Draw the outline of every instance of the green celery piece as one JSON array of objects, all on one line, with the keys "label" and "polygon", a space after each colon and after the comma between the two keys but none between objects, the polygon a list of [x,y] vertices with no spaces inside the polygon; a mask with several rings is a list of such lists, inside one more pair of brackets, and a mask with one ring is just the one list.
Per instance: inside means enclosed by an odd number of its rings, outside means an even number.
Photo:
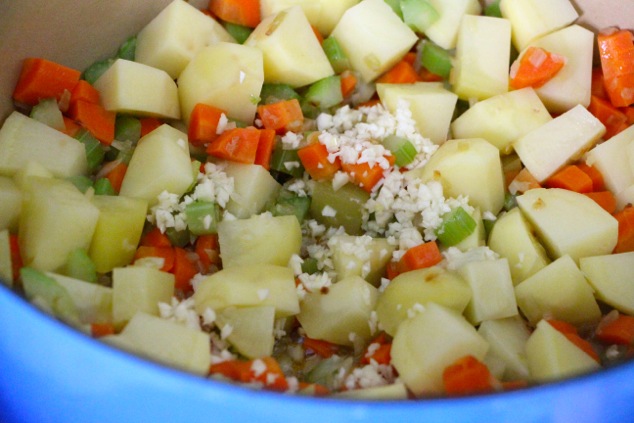
[{"label": "green celery piece", "polygon": [[117,53],[117,57],[126,60],[133,61],[135,60],[135,56],[137,41],[137,36],[131,36],[123,42],[119,48]]},{"label": "green celery piece", "polygon": [[306,101],[322,109],[326,109],[340,104],[343,100],[341,89],[341,79],[339,75],[332,75],[316,82],[311,85],[305,95]]},{"label": "green celery piece", "polygon": [[310,119],[316,119],[321,112],[320,108],[311,103],[304,98],[300,99],[300,104],[302,111],[304,117]]},{"label": "green celery piece", "polygon": [[312,257],[308,257],[304,259],[303,258],[303,262],[301,266],[303,274],[304,273],[313,274],[318,272],[319,271],[318,264],[318,260]]},{"label": "green celery piece", "polygon": [[430,4],[428,0],[400,0],[400,6],[402,13],[404,22],[414,31],[419,33],[423,33],[440,18],[440,16],[436,9]]},{"label": "green celery piece", "polygon": [[76,306],[67,290],[51,277],[40,271],[30,267],[24,267],[20,269],[20,274],[26,298],[30,301],[43,306],[50,311],[53,315],[70,324],[79,324],[79,314]]},{"label": "green celery piece", "polygon": [[399,18],[403,19],[403,15],[402,13],[400,4],[401,0],[384,0],[392,9],[399,17]]},{"label": "green celery piece", "polygon": [[260,103],[265,104],[270,104],[278,102],[282,100],[289,100],[294,98],[300,100],[301,96],[289,85],[280,83],[265,83],[262,87],[260,95]]},{"label": "green celery piece", "polygon": [[303,176],[304,170],[296,150],[294,149],[284,149],[280,143],[276,143],[271,158],[270,165],[270,169],[296,178],[300,178]]},{"label": "green celery piece", "polygon": [[139,119],[131,116],[123,115],[117,115],[115,123],[115,139],[119,141],[130,141],[135,144],[140,138],[141,134],[141,123]]},{"label": "green celery piece", "polygon": [[47,98],[39,101],[31,110],[30,117],[52,128],[62,131],[65,129],[65,125],[62,113],[55,98]]},{"label": "green celery piece", "polygon": [[444,78],[448,78],[452,67],[451,56],[449,52],[441,47],[429,41],[424,41],[422,47],[420,60],[422,65],[431,72]]},{"label": "green celery piece", "polygon": [[336,354],[319,362],[306,376],[306,382],[317,383],[333,390],[336,386],[338,376],[343,368],[346,372],[352,369],[353,363],[353,357],[344,357]]},{"label": "green celery piece", "polygon": [[349,60],[338,41],[333,36],[329,36],[322,42],[322,47],[332,67],[336,74],[339,74],[346,70],[350,69],[351,67]]},{"label": "green celery piece", "polygon": [[309,197],[297,195],[287,190],[281,190],[274,204],[268,209],[274,216],[295,215],[300,223],[302,223],[307,215],[310,207],[311,200]]},{"label": "green celery piece", "polygon": [[96,283],[98,280],[98,276],[95,265],[85,248],[77,248],[69,253],[67,262],[63,270],[63,274],[69,277],[92,283]]},{"label": "green celery piece", "polygon": [[250,35],[254,29],[248,27],[236,24],[229,22],[224,22],[223,24],[228,33],[240,44],[243,44]]},{"label": "green celery piece", "polygon": [[82,129],[76,134],[75,138],[79,140],[82,144],[83,142],[86,152],[87,163],[89,170],[93,171],[97,169],[102,163],[105,156],[105,152],[100,142],[88,131],[84,129]]},{"label": "green celery piece", "polygon": [[114,63],[115,59],[111,58],[97,61],[92,64],[87,68],[83,71],[82,78],[83,79],[90,83],[91,85],[95,83],[104,72],[109,69],[112,64]]},{"label": "green celery piece", "polygon": [[507,192],[505,195],[503,206],[504,210],[509,211],[514,208],[517,207],[517,202],[516,197],[517,196]]},{"label": "green celery piece", "polygon": [[77,189],[83,193],[85,193],[89,188],[93,187],[93,182],[89,177],[82,175],[74,175],[76,176],[72,176],[65,178],[72,183],[77,187]]},{"label": "green celery piece", "polygon": [[395,157],[395,164],[400,167],[410,164],[415,158],[417,154],[416,148],[410,141],[405,138],[394,135],[390,135],[383,140],[382,143]]},{"label": "green celery piece", "polygon": [[[351,183],[347,184],[335,191],[331,181],[315,181],[313,191],[310,209],[310,215],[315,219],[321,223],[328,226],[337,228],[343,226],[348,234],[353,235],[360,235],[364,232],[361,227],[364,207],[369,198],[370,194],[361,188]],[[328,212],[324,217],[324,208],[328,211],[334,211],[334,216],[330,216]]]},{"label": "green celery piece", "polygon": [[443,216],[443,221],[440,226],[436,229],[435,233],[442,244],[449,247],[458,244],[470,235],[476,229],[477,223],[462,207],[458,207]]},{"label": "green celery piece", "polygon": [[174,227],[169,227],[165,229],[165,234],[168,238],[173,246],[178,247],[183,247],[187,246],[190,242],[190,233],[188,229],[177,231]]},{"label": "green celery piece", "polygon": [[502,18],[501,10],[500,9],[500,0],[496,0],[485,7],[484,12],[485,16]]},{"label": "green celery piece", "polygon": [[213,202],[201,201],[197,201],[187,205],[185,209],[186,222],[189,229],[190,233],[196,235],[213,234],[217,233],[217,224],[220,219],[220,210],[218,205]]},{"label": "green celery piece", "polygon": [[105,178],[100,178],[95,181],[94,186],[94,191],[95,195],[117,195],[109,179]]}]

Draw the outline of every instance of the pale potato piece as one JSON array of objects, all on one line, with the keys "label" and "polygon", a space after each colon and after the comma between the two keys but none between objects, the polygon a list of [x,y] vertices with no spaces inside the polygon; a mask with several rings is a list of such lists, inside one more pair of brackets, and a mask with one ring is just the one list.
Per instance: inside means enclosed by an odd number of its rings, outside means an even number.
[{"label": "pale potato piece", "polygon": [[310,24],[316,26],[319,21],[322,11],[322,0],[260,0],[260,11],[262,20],[294,6],[300,6]]},{"label": "pale potato piece", "polygon": [[79,314],[80,322],[84,324],[99,323],[107,323],[112,322],[112,312],[113,288],[97,284],[88,282],[54,273],[46,272],[46,275],[51,277],[67,291],[76,307]]},{"label": "pale potato piece", "polygon": [[177,87],[171,76],[164,71],[141,63],[121,59],[117,59],[94,83],[94,87],[99,91],[102,104],[106,110],[122,113],[172,119],[177,119],[181,118]]},{"label": "pale potato piece", "polygon": [[21,191],[11,178],[0,176],[0,197],[2,200],[0,203],[0,230],[8,229],[13,231],[17,229],[20,213],[22,206],[22,195]]},{"label": "pale potato piece", "polygon": [[331,237],[328,243],[332,256],[333,266],[339,280],[352,276],[360,276],[374,286],[379,286],[388,264],[391,261],[395,246],[389,243],[386,238],[373,238],[367,235],[359,236],[341,234]]},{"label": "pale potato piece", "polygon": [[13,175],[13,180],[19,189],[22,190],[27,184],[28,178],[32,176],[42,177],[47,178],[53,178],[55,177],[52,172],[47,169],[41,164],[37,161],[33,160],[29,160],[24,166]]},{"label": "pale potato piece", "polygon": [[429,2],[439,14],[439,19],[435,22],[425,31],[425,35],[431,39],[436,44],[445,49],[452,49],[456,47],[459,29],[462,19],[466,15],[479,15],[482,9],[480,3],[476,0],[430,0]]},{"label": "pale potato piece", "polygon": [[273,353],[274,341],[274,337],[273,332],[274,328],[275,308],[272,306],[253,306],[255,307],[229,308],[225,309],[218,314],[215,322],[222,331],[228,333],[226,340],[241,354],[248,358],[253,359],[269,356]]},{"label": "pale potato piece", "polygon": [[490,348],[488,354],[500,358],[505,364],[505,368],[502,376],[503,380],[524,380],[528,378],[529,373],[525,350],[527,341],[531,333],[524,320],[518,315],[502,319],[488,320],[481,323],[478,329],[478,333],[489,343]]},{"label": "pale potato piece", "polygon": [[248,218],[263,211],[266,205],[275,199],[281,188],[281,186],[271,175],[268,171],[261,166],[257,165],[247,164],[232,162],[227,162],[226,166],[224,170],[228,177],[233,178],[234,188],[226,208],[231,214],[241,219]]},{"label": "pale potato piece", "polygon": [[632,315],[634,314],[634,272],[632,272],[634,264],[634,252],[625,252],[627,253],[600,255],[589,257],[580,258],[580,268],[595,291],[595,294],[597,298],[622,312]]},{"label": "pale potato piece", "polygon": [[634,125],[628,128],[604,142],[598,144],[585,154],[585,160],[587,164],[595,167],[601,172],[606,187],[616,195],[634,184],[634,168],[632,161],[634,154],[630,154],[630,150],[634,144]]},{"label": "pale potato piece", "polygon": [[325,36],[330,34],[345,12],[345,11],[359,3],[362,0],[320,0],[321,8],[318,21],[314,24],[319,31]]},{"label": "pale potato piece", "polygon": [[474,207],[470,215],[476,222],[476,226],[472,233],[465,238],[457,244],[452,246],[464,252],[466,252],[474,248],[484,246],[486,243],[486,232],[481,212],[478,207]]}]

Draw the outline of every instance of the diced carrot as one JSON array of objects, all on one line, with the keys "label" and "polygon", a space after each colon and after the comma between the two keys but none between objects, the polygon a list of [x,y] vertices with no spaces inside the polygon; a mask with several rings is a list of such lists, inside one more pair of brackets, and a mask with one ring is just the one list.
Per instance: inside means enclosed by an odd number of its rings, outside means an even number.
[{"label": "diced carrot", "polygon": [[217,17],[224,21],[252,28],[255,28],[259,23],[261,19],[260,10],[260,0],[210,0],[209,2],[208,9]]},{"label": "diced carrot", "polygon": [[345,98],[349,96],[353,92],[355,88],[357,83],[357,79],[355,75],[350,71],[346,70],[340,75],[341,85],[342,96]]},{"label": "diced carrot", "polygon": [[115,192],[119,194],[121,187],[122,183],[128,168],[127,164],[123,162],[120,162],[107,173],[106,177],[110,182]]},{"label": "diced carrot", "polygon": [[433,266],[439,263],[444,259],[435,241],[429,241],[410,248],[407,250],[398,263],[398,267],[399,273],[403,273],[409,271]]},{"label": "diced carrot", "polygon": [[403,57],[402,60],[408,63],[413,66],[415,66],[414,65],[416,61],[416,53],[412,51],[408,51]]},{"label": "diced carrot", "polygon": [[487,392],[494,390],[495,379],[489,370],[487,366],[472,355],[468,355],[459,359],[453,364],[444,369],[442,376],[445,392],[450,395],[460,395]]},{"label": "diced carrot", "polygon": [[530,172],[527,168],[523,168],[510,183],[508,188],[510,193],[513,194],[523,193],[531,189],[540,188],[541,184],[537,180]]},{"label": "diced carrot", "polygon": [[600,98],[604,99],[608,99],[607,93],[605,89],[603,73],[600,67],[593,67],[592,71],[591,88],[591,95]]},{"label": "diced carrot", "polygon": [[565,166],[554,174],[544,182],[544,186],[548,188],[560,188],[580,193],[587,193],[593,191],[593,181],[589,176],[576,165],[569,165]]},{"label": "diced carrot", "polygon": [[304,118],[300,103],[296,98],[284,100],[269,104],[264,104],[257,107],[257,111],[264,128],[283,132],[290,131],[296,132],[301,131],[304,122]]},{"label": "diced carrot", "polygon": [[78,100],[73,103],[69,109],[68,115],[78,122],[92,134],[96,138],[105,145],[110,145],[114,139],[115,129],[116,113],[106,110],[99,104],[92,103],[84,100]]},{"label": "diced carrot", "polygon": [[629,206],[614,214],[614,216],[618,222],[618,237],[617,244],[614,250],[614,253],[618,253],[634,251],[634,207]]},{"label": "diced carrot", "polygon": [[188,139],[191,144],[197,146],[201,146],[210,142],[218,137],[217,131],[219,122],[222,116],[225,112],[223,110],[208,104],[200,103],[195,105],[190,116],[190,120],[188,130]]},{"label": "diced carrot", "polygon": [[155,129],[162,125],[162,123],[158,118],[150,117],[145,117],[147,118],[142,118],[140,119],[141,127],[141,137],[142,137],[153,131]]},{"label": "diced carrot", "polygon": [[276,134],[275,130],[271,129],[260,129],[260,138],[258,144],[256,153],[256,157],[254,163],[259,165],[263,167],[267,170],[271,169],[270,168],[270,162],[273,151],[275,144]]},{"label": "diced carrot", "polygon": [[219,246],[217,234],[199,235],[195,242],[195,251],[198,255],[203,268],[203,273],[207,273],[210,269],[212,265],[216,265],[220,264]]},{"label": "diced carrot", "polygon": [[[342,170],[346,172],[350,177],[351,181],[368,192],[371,192],[379,181],[383,179],[385,170],[377,163],[371,166],[368,162],[361,163],[341,163]],[[390,168],[393,165],[395,160],[394,156],[384,156],[388,160]]]},{"label": "diced carrot", "polygon": [[395,277],[399,275],[398,264],[398,262],[390,261],[386,267],[386,278],[390,280],[394,279]]},{"label": "diced carrot", "polygon": [[99,104],[100,100],[100,94],[98,90],[85,80],[79,80],[71,92],[70,102],[71,106],[75,101],[82,100],[92,103]]},{"label": "diced carrot", "polygon": [[312,25],[311,24],[311,28],[320,45],[323,44],[324,39],[323,36],[317,28],[316,26]]},{"label": "diced carrot", "polygon": [[634,344],[634,317],[616,312],[617,317],[606,322],[602,321],[598,326],[595,335],[597,339],[604,343],[609,344],[631,345]]},{"label": "diced carrot", "polygon": [[402,61],[397,62],[394,66],[378,78],[377,83],[389,83],[393,84],[408,83],[414,83],[419,81],[419,77],[417,73],[412,64],[405,60],[400,60]]},{"label": "diced carrot", "polygon": [[439,82],[443,81],[443,77],[434,73],[423,67],[422,66],[418,74],[420,82]]},{"label": "diced carrot", "polygon": [[521,170],[521,168],[511,168],[513,169],[505,170],[504,175],[505,185],[506,189],[508,189],[510,184],[517,176]]},{"label": "diced carrot", "polygon": [[143,246],[154,247],[161,247],[168,248],[173,247],[169,238],[166,234],[162,233],[158,227],[155,227],[143,235],[139,244]]},{"label": "diced carrot", "polygon": [[[276,360],[270,356],[248,361],[240,360],[230,360],[210,365],[210,374],[220,374],[230,379],[245,383],[250,383],[259,382],[265,387],[273,390],[284,391],[288,389],[288,383],[285,376]],[[259,368],[263,365],[264,369]]]},{"label": "diced carrot", "polygon": [[82,127],[78,124],[72,119],[66,116],[63,116],[63,117],[65,128],[63,132],[67,135],[71,137],[75,137]]},{"label": "diced carrot", "polygon": [[185,293],[191,292],[194,289],[190,283],[191,280],[198,272],[193,262],[189,257],[189,253],[185,249],[178,247],[174,247],[174,265],[171,271],[175,277],[175,289],[179,290]]},{"label": "diced carrot", "polygon": [[309,350],[320,356],[324,358],[328,358],[335,354],[339,350],[339,346],[330,342],[322,340],[307,337],[303,337],[303,346],[305,350]]},{"label": "diced carrot", "polygon": [[612,215],[616,210],[617,206],[617,202],[615,197],[611,191],[606,190],[604,191],[596,191],[585,193],[583,194],[585,195],[593,200],[605,210]]},{"label": "diced carrot", "polygon": [[19,278],[20,269],[23,267],[23,262],[21,254],[18,240],[18,236],[15,234],[10,234],[9,237],[10,251],[12,271],[14,282],[18,280]]},{"label": "diced carrot", "polygon": [[587,174],[592,179],[593,183],[593,191],[602,191],[606,189],[603,177],[600,171],[595,167],[582,162],[577,163],[578,168]]},{"label": "diced carrot", "polygon": [[510,74],[510,86],[514,89],[519,89],[527,87],[539,88],[552,79],[565,65],[566,59],[562,56],[538,47],[531,46],[527,48],[524,54],[512,64]]},{"label": "diced carrot", "polygon": [[41,99],[50,98],[55,98],[59,101],[65,91],[71,92],[79,80],[81,75],[80,71],[59,64],[42,58],[26,58],[23,63],[19,78],[13,93],[13,98],[15,101],[29,105],[36,105]]},{"label": "diced carrot", "polygon": [[377,104],[381,104],[381,100],[377,97],[374,97],[362,103],[357,105],[357,108],[367,107],[371,107],[377,105]]},{"label": "diced carrot", "polygon": [[173,247],[157,247],[143,246],[143,245],[138,247],[135,253],[134,261],[141,259],[154,258],[163,260],[162,267],[159,269],[162,271],[169,272],[173,269],[175,260],[175,253]]},{"label": "diced carrot", "polygon": [[260,135],[260,131],[254,127],[249,127],[245,128],[235,128],[225,131],[214,140],[208,144],[206,151],[208,154],[219,158],[240,163],[251,164],[255,162]]},{"label": "diced carrot", "polygon": [[620,30],[612,28],[608,30],[602,31],[597,36],[598,47],[605,88],[612,105],[616,107],[625,107],[634,103],[634,36],[630,30]]},{"label": "diced carrot", "polygon": [[590,356],[596,361],[599,362],[600,360],[598,355],[590,343],[579,336],[576,327],[567,322],[559,320],[552,319],[548,319],[547,322],[566,337],[567,339],[579,348]]},{"label": "diced carrot", "polygon": [[622,108],[621,109],[626,116],[628,125],[633,125],[634,123],[634,106],[631,106]]},{"label": "diced carrot", "polygon": [[297,152],[298,156],[304,167],[313,180],[324,180],[331,179],[336,172],[342,167],[338,159],[332,162],[328,159],[329,153],[325,145],[318,142],[314,142],[301,148]]},{"label": "diced carrot", "polygon": [[606,132],[603,138],[608,139],[624,130],[628,128],[627,116],[622,111],[615,107],[608,101],[595,96],[591,96],[591,100],[587,110],[598,119],[606,128]]},{"label": "diced carrot", "polygon": [[359,363],[363,365],[369,364],[373,361],[381,365],[387,365],[391,363],[391,351],[392,343],[387,338],[385,332],[381,332],[378,336],[371,341],[368,346]]},{"label": "diced carrot", "polygon": [[91,335],[95,338],[111,335],[115,334],[115,328],[113,323],[91,323]]}]

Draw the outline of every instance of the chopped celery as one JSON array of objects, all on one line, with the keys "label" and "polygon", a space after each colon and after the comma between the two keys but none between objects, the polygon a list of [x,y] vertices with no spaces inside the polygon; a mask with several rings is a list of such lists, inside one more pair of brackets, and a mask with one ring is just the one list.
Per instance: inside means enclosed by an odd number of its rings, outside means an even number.
[{"label": "chopped celery", "polygon": [[122,43],[118,50],[117,54],[117,58],[119,58],[131,61],[135,61],[135,56],[137,41],[137,36],[131,36]]},{"label": "chopped celery", "polygon": [[425,40],[422,45],[420,61],[422,65],[431,72],[444,78],[448,78],[452,67],[451,56],[449,52],[441,47],[429,41]]},{"label": "chopped celery", "polygon": [[67,262],[63,270],[63,274],[72,278],[93,283],[97,283],[98,277],[95,264],[87,252],[85,248],[77,248],[69,253]]},{"label": "chopped celery", "polygon": [[315,105],[320,108],[324,109],[335,106],[342,102],[343,98],[341,88],[341,79],[339,75],[332,75],[316,82],[311,85],[305,95],[305,99],[310,103]]},{"label": "chopped celery", "polygon": [[338,41],[333,36],[329,36],[322,42],[322,47],[335,73],[339,74],[344,71],[350,69],[351,67],[349,60],[347,56],[341,47]]},{"label": "chopped celery", "polygon": [[300,223],[302,223],[306,216],[309,210],[311,201],[309,197],[297,195],[287,190],[281,190],[274,204],[268,209],[274,216],[291,215],[295,215]]},{"label": "chopped celery", "polygon": [[69,181],[80,191],[84,193],[91,187],[93,187],[93,182],[89,177],[82,175],[74,175],[76,176],[72,176],[65,178]]},{"label": "chopped celery", "polygon": [[117,195],[109,179],[105,178],[100,178],[95,181],[94,186],[94,191],[95,195]]},{"label": "chopped celery", "polygon": [[86,155],[88,167],[92,172],[99,167],[103,161],[105,154],[104,150],[100,142],[88,131],[82,128],[75,137],[78,140],[83,143],[86,151]]},{"label": "chopped celery", "polygon": [[62,113],[55,98],[41,99],[38,104],[33,107],[30,114],[30,117],[55,129],[62,131],[65,129],[65,125]]},{"label": "chopped celery", "polygon": [[302,111],[304,117],[310,119],[316,119],[317,117],[321,112],[320,108],[309,102],[304,98],[300,99],[300,103]]},{"label": "chopped celery", "polygon": [[335,228],[343,226],[348,234],[353,235],[361,235],[363,232],[361,227],[364,205],[369,198],[369,193],[353,184],[349,183],[335,191],[330,181],[317,181],[314,185],[310,211],[311,216],[321,223]]},{"label": "chopped celery", "polygon": [[415,158],[417,154],[416,148],[410,141],[405,138],[394,135],[390,135],[383,140],[382,143],[395,157],[395,164],[400,167],[410,164]]},{"label": "chopped celery", "polygon": [[425,32],[430,26],[438,20],[440,16],[437,10],[430,4],[428,0],[400,0],[400,6],[404,21],[413,31],[421,33]]},{"label": "chopped celery", "polygon": [[114,63],[115,59],[111,58],[106,59],[95,62],[83,71],[82,78],[91,84],[94,84],[105,71],[109,69],[112,64]]},{"label": "chopped celery", "polygon": [[470,235],[475,230],[477,225],[476,222],[471,215],[465,211],[463,207],[458,207],[443,216],[443,221],[439,227],[435,231],[439,241],[446,246],[452,246],[459,243]]},{"label": "chopped celery", "polygon": [[243,44],[249,36],[252,33],[253,29],[248,27],[236,24],[229,22],[224,22],[223,24],[228,33],[240,44]]},{"label": "chopped celery", "polygon": [[403,19],[403,15],[401,9],[401,5],[400,7],[401,0],[384,0],[392,9],[399,17],[399,18]]},{"label": "chopped celery", "polygon": [[319,362],[306,376],[306,381],[319,384],[331,389],[335,389],[339,375],[343,371],[346,373],[352,369],[353,363],[353,357],[343,357],[336,354]]},{"label": "chopped celery", "polygon": [[306,273],[311,274],[317,273],[319,270],[318,264],[318,260],[312,257],[308,257],[303,260],[302,266],[301,264],[302,272]]},{"label": "chopped celery", "polygon": [[301,97],[290,85],[278,83],[265,83],[262,87],[260,95],[260,102],[263,104],[269,104],[278,102],[281,100],[287,100],[295,98],[299,100]]},{"label": "chopped celery", "polygon": [[169,227],[165,230],[165,234],[168,238],[173,246],[180,247],[184,247],[190,243],[190,233],[188,229],[177,231],[174,227]]},{"label": "chopped celery", "polygon": [[485,6],[484,13],[487,16],[493,17],[502,18],[502,16],[500,8],[500,0],[496,0],[491,3]]},{"label": "chopped celery", "polygon": [[44,308],[67,323],[75,324],[79,322],[79,314],[77,308],[67,290],[52,278],[40,271],[30,267],[24,267],[20,269],[20,274],[25,294],[27,299]]},{"label": "chopped celery", "polygon": [[123,115],[117,115],[115,123],[115,139],[121,141],[130,141],[135,144],[139,139],[141,135],[141,123],[139,119],[131,116]]},{"label": "chopped celery", "polygon": [[270,162],[270,168],[271,170],[298,178],[302,177],[304,170],[296,150],[294,149],[284,149],[280,143],[277,143],[273,151]]},{"label": "chopped celery", "polygon": [[505,195],[503,208],[505,209],[503,210],[509,211],[514,208],[517,207],[517,202],[516,197],[517,196],[510,193],[506,193]]},{"label": "chopped celery", "polygon": [[187,205],[185,209],[186,222],[188,226],[190,233],[195,235],[212,234],[217,233],[217,224],[220,218],[220,210],[218,205],[214,202],[202,201],[197,201]]}]

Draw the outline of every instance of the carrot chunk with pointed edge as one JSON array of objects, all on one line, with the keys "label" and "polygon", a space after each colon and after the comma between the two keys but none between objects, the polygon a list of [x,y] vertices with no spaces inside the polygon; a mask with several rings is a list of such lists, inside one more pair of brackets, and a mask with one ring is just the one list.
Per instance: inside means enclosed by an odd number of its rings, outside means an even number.
[{"label": "carrot chunk with pointed edge", "polygon": [[601,32],[597,36],[598,49],[604,80],[605,89],[613,106],[618,107],[625,107],[634,103],[634,36],[631,31],[612,28]]},{"label": "carrot chunk with pointed edge", "polygon": [[541,48],[532,46],[527,48],[524,54],[512,64],[510,74],[510,86],[514,89],[519,89],[527,87],[539,88],[549,81],[562,69],[565,64],[566,60],[563,56],[549,52]]},{"label": "carrot chunk with pointed edge", "polygon": [[401,60],[395,64],[392,68],[385,72],[382,76],[378,78],[377,83],[389,83],[393,84],[408,83],[414,83],[419,81],[419,76],[414,67],[411,63],[406,60]]},{"label": "carrot chunk with pointed edge", "polygon": [[329,153],[325,145],[318,142],[314,142],[301,148],[297,151],[298,156],[308,174],[315,180],[326,180],[332,178],[335,173],[341,169],[341,164],[337,158],[333,163],[329,159]]},{"label": "carrot chunk with pointed edge", "polygon": [[104,145],[110,145],[114,139],[115,131],[116,113],[104,109],[101,105],[84,100],[78,100],[73,103],[69,109],[68,115],[79,123]]},{"label": "carrot chunk with pointed edge", "polygon": [[274,147],[275,143],[276,132],[271,129],[260,129],[260,137],[257,148],[256,155],[254,163],[259,165],[263,167],[267,170],[271,169],[270,168],[270,162]]},{"label": "carrot chunk with pointed edge", "polygon": [[257,111],[264,128],[283,132],[290,131],[299,132],[303,126],[304,118],[300,103],[296,98],[284,100],[277,102],[258,106]]},{"label": "carrot chunk with pointed edge", "polygon": [[[606,316],[602,322],[598,326],[595,335],[597,339],[604,343],[609,344],[630,345],[634,344],[634,317],[616,312],[615,311],[616,317],[610,319],[611,313]],[[609,319],[608,322],[604,320]]]},{"label": "carrot chunk with pointed edge", "polygon": [[260,132],[257,128],[251,127],[246,128],[235,128],[224,132],[217,138],[208,144],[206,151],[208,154],[219,158],[245,164],[254,164],[260,137]]},{"label": "carrot chunk with pointed edge", "polygon": [[442,376],[445,392],[451,395],[459,395],[488,392],[493,390],[496,382],[487,366],[472,355],[468,355],[459,359],[453,364],[444,369]]},{"label": "carrot chunk with pointed edge", "polygon": [[603,191],[606,189],[604,181],[603,176],[599,170],[595,167],[594,167],[582,162],[577,164],[578,168],[584,172],[592,179],[593,183],[593,191]]},{"label": "carrot chunk with pointed edge", "polygon": [[398,269],[399,273],[403,273],[409,271],[433,266],[439,263],[444,259],[435,241],[429,241],[410,248],[407,250],[398,263]]},{"label": "carrot chunk with pointed edge", "polygon": [[305,350],[309,350],[320,356],[324,358],[328,358],[337,353],[339,346],[330,342],[322,340],[305,337],[303,340],[303,346]]},{"label": "carrot chunk with pointed edge", "polygon": [[161,269],[159,270],[167,272],[171,271],[174,265],[175,257],[174,249],[171,247],[160,247],[144,246],[142,245],[138,247],[134,257],[134,261],[142,259],[154,258],[163,260],[163,263]]},{"label": "carrot chunk with pointed edge", "polygon": [[560,188],[573,191],[579,193],[585,193],[593,191],[593,182],[591,178],[576,165],[568,165],[558,171],[543,183],[548,188]]},{"label": "carrot chunk with pointed edge", "polygon": [[616,210],[617,206],[617,202],[614,194],[610,191],[596,191],[583,193],[594,201],[605,210],[612,215]]},{"label": "carrot chunk with pointed edge", "polygon": [[42,58],[26,58],[23,63],[19,78],[13,93],[13,99],[18,102],[34,106],[42,99],[49,98],[55,98],[59,101],[63,96],[65,91],[71,92],[80,79],[81,73],[82,72]]},{"label": "carrot chunk with pointed edge", "polygon": [[629,206],[614,214],[614,216],[618,222],[618,237],[617,244],[614,250],[614,253],[618,253],[634,251],[634,207]]},{"label": "carrot chunk with pointed edge", "polygon": [[606,128],[606,132],[603,138],[608,139],[629,127],[627,115],[614,106],[608,101],[595,96],[591,96],[591,100],[587,110],[598,119]]},{"label": "carrot chunk with pointed edge", "polygon": [[213,106],[202,103],[195,104],[195,106],[191,114],[188,130],[188,139],[191,144],[197,146],[201,146],[210,142],[218,137],[218,126],[221,118],[225,111]]},{"label": "carrot chunk with pointed edge", "polygon": [[259,23],[261,19],[260,8],[260,0],[210,0],[208,6],[209,11],[222,20],[228,22],[252,28],[255,28]]}]

